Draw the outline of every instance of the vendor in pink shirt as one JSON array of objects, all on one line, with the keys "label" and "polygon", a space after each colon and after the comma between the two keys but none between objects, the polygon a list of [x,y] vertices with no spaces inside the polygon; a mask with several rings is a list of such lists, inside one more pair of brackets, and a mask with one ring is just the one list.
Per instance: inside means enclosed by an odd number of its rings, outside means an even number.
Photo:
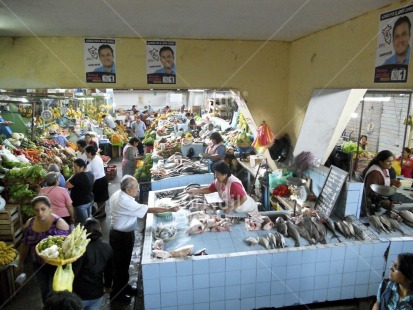
[{"label": "vendor in pink shirt", "polygon": [[413,159],[409,156],[411,155],[411,151],[410,148],[406,147],[404,148],[403,149],[402,157],[400,160],[400,156],[397,160],[401,161],[401,173],[404,177],[408,178],[412,178],[413,164]]},{"label": "vendor in pink shirt", "polygon": [[46,183],[46,187],[40,189],[38,195],[47,196],[50,201],[51,205],[52,212],[62,218],[68,223],[75,223],[74,210],[73,211],[72,201],[70,197],[67,189],[59,186],[59,179],[60,173],[56,172],[49,172],[45,178]]},{"label": "vendor in pink shirt", "polygon": [[188,190],[188,193],[195,194],[205,194],[217,192],[222,200],[224,201],[226,207],[224,210],[226,214],[233,211],[238,212],[258,212],[257,203],[249,196],[247,194],[241,181],[232,174],[228,165],[224,162],[219,162],[214,168],[215,179],[208,188],[192,189]]}]

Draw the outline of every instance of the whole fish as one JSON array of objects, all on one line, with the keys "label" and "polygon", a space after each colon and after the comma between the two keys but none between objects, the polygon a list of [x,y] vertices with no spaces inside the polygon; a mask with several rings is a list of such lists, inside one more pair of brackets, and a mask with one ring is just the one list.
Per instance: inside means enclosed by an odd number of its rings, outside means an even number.
[{"label": "whole fish", "polygon": [[310,245],[316,244],[315,243],[311,238],[310,234],[306,228],[302,226],[301,222],[300,224],[296,224],[295,227],[297,230],[300,236],[304,238],[308,243]]},{"label": "whole fish", "polygon": [[411,212],[407,210],[401,210],[397,213],[403,218],[404,223],[408,225],[409,226],[413,227],[413,216],[412,212]]},{"label": "whole fish", "polygon": [[310,217],[304,216],[302,220],[302,225],[303,225],[305,229],[307,229],[310,234],[311,237],[317,242],[321,241],[320,240],[320,235],[317,229],[312,221]]},{"label": "whole fish", "polygon": [[381,215],[377,217],[380,219],[380,220],[383,226],[387,232],[395,231],[391,224],[390,223],[387,218],[388,218],[388,217],[384,215]]},{"label": "whole fish", "polygon": [[289,237],[290,237],[294,240],[295,244],[294,246],[296,247],[300,247],[301,246],[300,241],[300,235],[296,227],[297,226],[290,221],[288,220],[286,221],[288,232]]},{"label": "whole fish", "polygon": [[276,230],[280,233],[285,236],[288,236],[287,225],[285,221],[282,217],[277,217],[277,219],[275,221]]},{"label": "whole fish", "polygon": [[275,237],[276,243],[276,247],[279,248],[284,248],[285,246],[285,240],[282,234],[281,234],[277,232],[276,231],[274,235]]},{"label": "whole fish", "polygon": [[326,228],[330,230],[335,238],[337,238],[337,239],[340,243],[341,241],[338,236],[337,236],[335,227],[334,222],[331,218],[324,216],[319,220],[326,226]]},{"label": "whole fish", "polygon": [[271,233],[270,232],[267,236],[267,238],[270,244],[271,248],[275,249],[279,247],[278,246],[277,240],[275,234]]},{"label": "whole fish", "polygon": [[270,243],[269,242],[267,238],[262,236],[260,236],[259,239],[259,244],[263,246],[267,249],[271,249]]},{"label": "whole fish", "polygon": [[354,230],[356,235],[356,239],[357,238],[361,240],[366,240],[367,238],[367,236],[364,230],[363,230],[356,225],[353,225]]},{"label": "whole fish", "polygon": [[343,223],[341,221],[338,221],[334,222],[335,227],[339,233],[343,235],[347,240],[349,237],[346,230],[345,229]]},{"label": "whole fish", "polygon": [[347,229],[345,230],[348,232],[349,236],[355,238],[356,236],[352,223],[348,221],[344,220],[342,222]]},{"label": "whole fish", "polygon": [[257,245],[259,241],[258,238],[250,237],[248,237],[244,240],[246,241],[248,245],[252,246]]},{"label": "whole fish", "polygon": [[377,216],[373,215],[372,216],[368,216],[368,221],[370,225],[371,226],[375,229],[378,234],[385,231],[383,226],[380,220]]},{"label": "whole fish", "polygon": [[397,220],[386,215],[382,215],[385,216],[386,216],[386,218],[389,222],[393,229],[398,231],[402,233],[402,235],[405,235],[405,232],[404,231],[399,224],[399,222]]}]

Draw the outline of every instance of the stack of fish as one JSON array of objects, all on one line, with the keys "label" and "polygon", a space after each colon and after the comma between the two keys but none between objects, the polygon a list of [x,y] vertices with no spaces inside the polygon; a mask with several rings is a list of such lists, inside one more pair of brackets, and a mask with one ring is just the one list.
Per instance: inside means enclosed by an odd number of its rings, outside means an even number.
[{"label": "stack of fish", "polygon": [[189,235],[199,234],[205,232],[216,232],[231,231],[232,227],[231,219],[223,218],[207,214],[203,211],[197,211],[189,214],[187,216],[189,223],[189,227],[187,231]]}]

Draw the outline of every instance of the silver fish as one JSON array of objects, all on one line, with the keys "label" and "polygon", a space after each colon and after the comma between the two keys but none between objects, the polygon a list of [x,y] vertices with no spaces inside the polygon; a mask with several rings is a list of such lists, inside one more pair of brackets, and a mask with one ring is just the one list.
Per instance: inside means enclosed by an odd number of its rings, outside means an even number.
[{"label": "silver fish", "polygon": [[356,225],[353,225],[354,230],[356,235],[356,239],[357,238],[361,240],[366,240],[367,238],[367,236],[364,230],[363,230]]},{"label": "silver fish", "polygon": [[271,249],[270,244],[267,238],[265,237],[260,236],[259,239],[259,244],[263,246],[267,249]]},{"label": "silver fish", "polygon": [[245,240],[250,246],[254,246],[254,245],[258,244],[259,241],[258,238],[251,237],[247,237]]},{"label": "silver fish", "polygon": [[326,235],[327,233],[326,228],[320,221],[317,217],[316,217],[311,218],[311,219],[316,228],[319,233],[320,238],[318,241],[323,244],[326,244]]},{"label": "silver fish", "polygon": [[296,227],[291,221],[287,220],[286,222],[288,230],[288,235],[294,240],[295,244],[294,246],[296,247],[300,247],[301,246],[300,241],[300,235]]},{"label": "silver fish", "polygon": [[270,246],[272,249],[276,249],[277,247],[277,243],[275,235],[273,233],[269,233],[266,237],[268,239]]},{"label": "silver fish", "polygon": [[412,227],[413,225],[413,216],[412,212],[411,212],[407,210],[401,210],[398,212],[401,217],[402,217],[405,224]]},{"label": "silver fish", "polygon": [[368,221],[371,226],[380,234],[380,233],[385,231],[383,226],[381,222],[377,216],[373,215],[372,216],[368,216]]},{"label": "silver fish", "polygon": [[351,237],[355,238],[356,236],[352,223],[345,220],[341,221],[348,230],[345,230],[348,232]]},{"label": "silver fish", "polygon": [[295,227],[297,230],[300,236],[304,238],[308,243],[310,245],[311,245],[315,244],[313,240],[311,238],[310,234],[306,228],[300,223],[301,224],[296,224]]},{"label": "silver fish", "polygon": [[305,229],[307,229],[310,234],[311,237],[318,242],[319,242],[320,238],[319,232],[318,231],[311,219],[310,217],[304,216],[302,220],[302,225],[303,225]]},{"label": "silver fish", "polygon": [[262,229],[265,230],[269,230],[273,228],[274,227],[274,223],[271,221],[269,217],[264,216],[264,218],[263,216],[264,222],[262,224]]},{"label": "silver fish", "polygon": [[386,231],[389,232],[394,231],[394,229],[391,224],[388,220],[386,216],[382,215],[378,216],[378,217]]},{"label": "silver fish", "polygon": [[[386,218],[389,222],[393,229],[398,231],[402,233],[402,235],[405,235],[405,232],[404,231],[399,224],[399,222],[395,219],[388,216],[386,216]],[[383,216],[385,216],[384,214]]]},{"label": "silver fish", "polygon": [[276,230],[280,233],[285,236],[287,236],[288,232],[287,231],[287,225],[285,221],[282,217],[277,217],[277,219],[275,221]]},{"label": "silver fish", "polygon": [[342,221],[338,221],[334,222],[335,227],[339,232],[341,234],[347,239],[349,238],[349,234],[348,236],[346,229],[345,231],[344,225],[340,222]]},{"label": "silver fish", "polygon": [[337,239],[340,243],[341,241],[338,236],[337,236],[335,227],[334,222],[333,220],[328,217],[325,216],[321,218],[321,222],[326,226],[326,228],[330,230],[335,238],[337,238]]}]

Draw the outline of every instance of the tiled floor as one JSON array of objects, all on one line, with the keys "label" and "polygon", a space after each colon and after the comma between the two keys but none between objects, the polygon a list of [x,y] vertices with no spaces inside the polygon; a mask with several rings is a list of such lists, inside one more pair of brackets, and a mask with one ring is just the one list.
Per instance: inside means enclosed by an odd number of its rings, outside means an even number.
[{"label": "tiled floor", "polygon": [[[40,297],[40,293],[34,278],[29,276],[27,281],[18,291],[15,299],[6,305],[0,305],[0,309],[8,310],[23,309],[39,310],[42,309],[42,305]],[[362,310],[371,308],[372,299],[363,299],[361,300],[353,300],[330,303],[316,304],[284,308],[285,309],[357,309]],[[141,256],[143,235],[137,231],[136,234],[136,243],[130,268],[131,282],[136,283],[138,278],[139,270],[139,264]],[[109,302],[107,295],[102,309],[126,310],[137,309],[143,309],[143,300],[139,297],[132,301],[131,305],[123,305]],[[118,189],[121,177],[120,158],[110,163],[118,165],[118,173],[116,178],[110,181],[110,193],[112,193]],[[109,228],[110,226],[108,217],[105,219],[101,220],[102,228],[104,235],[104,239],[108,239]],[[205,242],[209,242],[211,240],[205,240]],[[31,274],[29,270],[28,274]],[[141,282],[139,286],[141,287]]]}]

